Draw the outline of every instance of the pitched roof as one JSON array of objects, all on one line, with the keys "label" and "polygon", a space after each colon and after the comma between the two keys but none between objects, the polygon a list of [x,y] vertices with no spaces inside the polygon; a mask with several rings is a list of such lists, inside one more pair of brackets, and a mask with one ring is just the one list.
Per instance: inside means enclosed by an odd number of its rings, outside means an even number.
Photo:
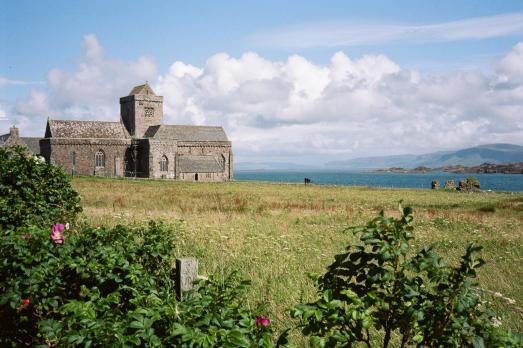
[{"label": "pitched roof", "polygon": [[203,126],[181,125],[161,125],[159,126],[153,126],[149,127],[144,136],[145,138],[164,139],[175,139],[181,141],[186,141],[225,142],[229,141],[222,126]]},{"label": "pitched roof", "polygon": [[129,94],[130,95],[152,95],[156,96],[156,95],[150,86],[149,86],[147,82],[146,84],[140,85],[133,88]]},{"label": "pitched roof", "polygon": [[177,171],[183,173],[198,173],[223,172],[225,168],[224,167],[224,160],[219,157],[221,156],[206,155],[208,156],[186,155],[181,155],[176,157],[177,163]]},{"label": "pitched roof", "polygon": [[42,138],[38,138],[22,137],[14,136],[10,133],[0,135],[0,147],[13,146],[20,146],[28,148],[33,154],[40,154],[40,147],[39,140]]},{"label": "pitched roof", "polygon": [[50,134],[46,131],[46,137],[61,138],[88,138],[111,139],[115,139],[130,138],[122,123],[118,122],[94,121],[82,121],[60,120],[48,120],[48,130]]},{"label": "pitched roof", "polygon": [[0,147],[3,147],[5,142],[9,139],[10,135],[10,133],[5,134],[1,135],[0,136]]},{"label": "pitched roof", "polygon": [[31,137],[20,137],[20,138],[26,145],[29,150],[34,154],[39,154],[41,153],[40,146],[40,140],[43,138]]}]

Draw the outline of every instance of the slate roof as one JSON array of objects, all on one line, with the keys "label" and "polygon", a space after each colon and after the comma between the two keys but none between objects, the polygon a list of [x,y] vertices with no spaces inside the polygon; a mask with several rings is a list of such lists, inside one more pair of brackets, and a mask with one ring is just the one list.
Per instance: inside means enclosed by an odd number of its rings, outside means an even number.
[{"label": "slate roof", "polygon": [[219,157],[213,156],[182,155],[177,157],[177,171],[183,173],[201,173],[224,172],[224,162],[219,160]]},{"label": "slate roof", "polygon": [[0,147],[3,147],[5,142],[9,139],[10,135],[10,133],[5,134],[1,135],[0,136]]},{"label": "slate roof", "polygon": [[94,121],[82,121],[60,120],[50,120],[48,122],[48,131],[46,131],[46,137],[59,138],[71,138],[75,139],[82,138],[113,139],[121,139],[130,138],[122,123],[118,122]]},{"label": "slate roof", "polygon": [[20,137],[20,138],[26,145],[29,150],[34,154],[40,154],[40,140],[43,138],[31,137]]},{"label": "slate roof", "polygon": [[146,84],[140,85],[133,88],[129,94],[130,95],[152,95],[156,96],[156,95],[150,86],[149,86],[147,82]]},{"label": "slate roof", "polygon": [[12,137],[10,133],[6,133],[8,134],[0,135],[0,147],[9,146],[15,146],[15,145],[27,147],[31,153],[36,154],[40,154],[40,142],[41,138],[33,137]]},{"label": "slate roof", "polygon": [[227,142],[229,141],[222,126],[203,126],[181,125],[161,125],[159,126],[153,126],[149,127],[144,136],[145,138],[162,139],[174,139],[180,141],[185,141],[218,142]]}]

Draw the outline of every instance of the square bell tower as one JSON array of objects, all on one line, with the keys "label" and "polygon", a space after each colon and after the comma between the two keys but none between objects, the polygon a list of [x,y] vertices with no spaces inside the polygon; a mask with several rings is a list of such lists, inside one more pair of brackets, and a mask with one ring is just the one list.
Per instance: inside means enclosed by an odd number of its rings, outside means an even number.
[{"label": "square bell tower", "polygon": [[145,133],[150,126],[163,125],[163,96],[157,96],[148,84],[147,82],[146,84],[134,87],[128,96],[120,98],[120,108],[121,120],[128,131],[133,138],[143,138]]}]

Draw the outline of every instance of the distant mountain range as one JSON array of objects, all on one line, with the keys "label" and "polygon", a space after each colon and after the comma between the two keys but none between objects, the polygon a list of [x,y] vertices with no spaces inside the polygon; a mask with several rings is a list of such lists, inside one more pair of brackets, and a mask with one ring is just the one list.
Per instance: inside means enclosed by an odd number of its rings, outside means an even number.
[{"label": "distant mountain range", "polygon": [[324,165],[330,169],[372,169],[396,167],[409,168],[413,168],[422,166],[432,168],[459,165],[466,166],[477,166],[483,163],[506,163],[523,162],[523,146],[508,144],[488,144],[455,151],[436,152],[427,154],[417,155],[412,155],[408,154],[391,156],[365,157],[339,161],[328,162]]},{"label": "distant mountain range", "polygon": [[327,162],[322,166],[317,166],[299,164],[287,162],[235,162],[235,170],[242,171],[299,171],[322,170],[350,170],[373,169],[382,169],[394,167],[399,167],[407,169],[411,169],[422,166],[432,168],[446,167],[459,165],[469,167],[478,166],[484,163],[491,163],[495,164],[523,162],[523,146],[508,144],[489,144],[453,151],[443,151],[426,154],[416,155],[409,154],[389,156],[368,157],[364,157],[340,161]]}]

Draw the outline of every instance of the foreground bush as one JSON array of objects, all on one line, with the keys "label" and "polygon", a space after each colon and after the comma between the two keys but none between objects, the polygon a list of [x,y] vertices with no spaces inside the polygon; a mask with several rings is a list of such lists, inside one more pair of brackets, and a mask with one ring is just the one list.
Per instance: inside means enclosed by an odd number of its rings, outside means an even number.
[{"label": "foreground bush", "polygon": [[187,301],[179,302],[175,299],[173,241],[173,231],[152,222],[148,227],[134,228],[119,226],[113,229],[97,228],[86,228],[81,231],[69,231],[62,225],[55,225],[52,230],[33,227],[20,228],[16,233],[10,231],[0,241],[0,319],[0,346],[32,346],[40,344],[50,346],[154,346],[158,345],[181,346],[271,346],[269,320],[248,309],[243,304],[242,292],[246,284],[234,276],[223,280],[212,279],[201,282],[198,292],[189,295]]},{"label": "foreground bush", "polygon": [[459,267],[451,267],[442,260],[430,246],[409,258],[410,242],[413,238],[412,217],[410,208],[402,209],[402,218],[396,219],[381,215],[362,227],[353,228],[352,232],[359,235],[361,244],[348,246],[347,252],[337,255],[325,274],[321,276],[311,274],[319,289],[317,301],[295,306],[291,312],[292,316],[301,319],[302,334],[308,335],[313,346],[352,346],[358,342],[368,347],[378,346],[453,347],[521,347],[523,343],[522,337],[498,330],[495,326],[496,319],[487,302],[481,299],[476,282],[476,269],[485,262],[475,254],[482,248],[469,245]]},{"label": "foreground bush", "polygon": [[79,195],[71,187],[68,179],[62,169],[48,164],[28,154],[24,148],[20,147],[14,148],[13,147],[0,148],[0,226],[2,230],[30,225],[50,225],[59,221],[72,221],[81,210]]}]

